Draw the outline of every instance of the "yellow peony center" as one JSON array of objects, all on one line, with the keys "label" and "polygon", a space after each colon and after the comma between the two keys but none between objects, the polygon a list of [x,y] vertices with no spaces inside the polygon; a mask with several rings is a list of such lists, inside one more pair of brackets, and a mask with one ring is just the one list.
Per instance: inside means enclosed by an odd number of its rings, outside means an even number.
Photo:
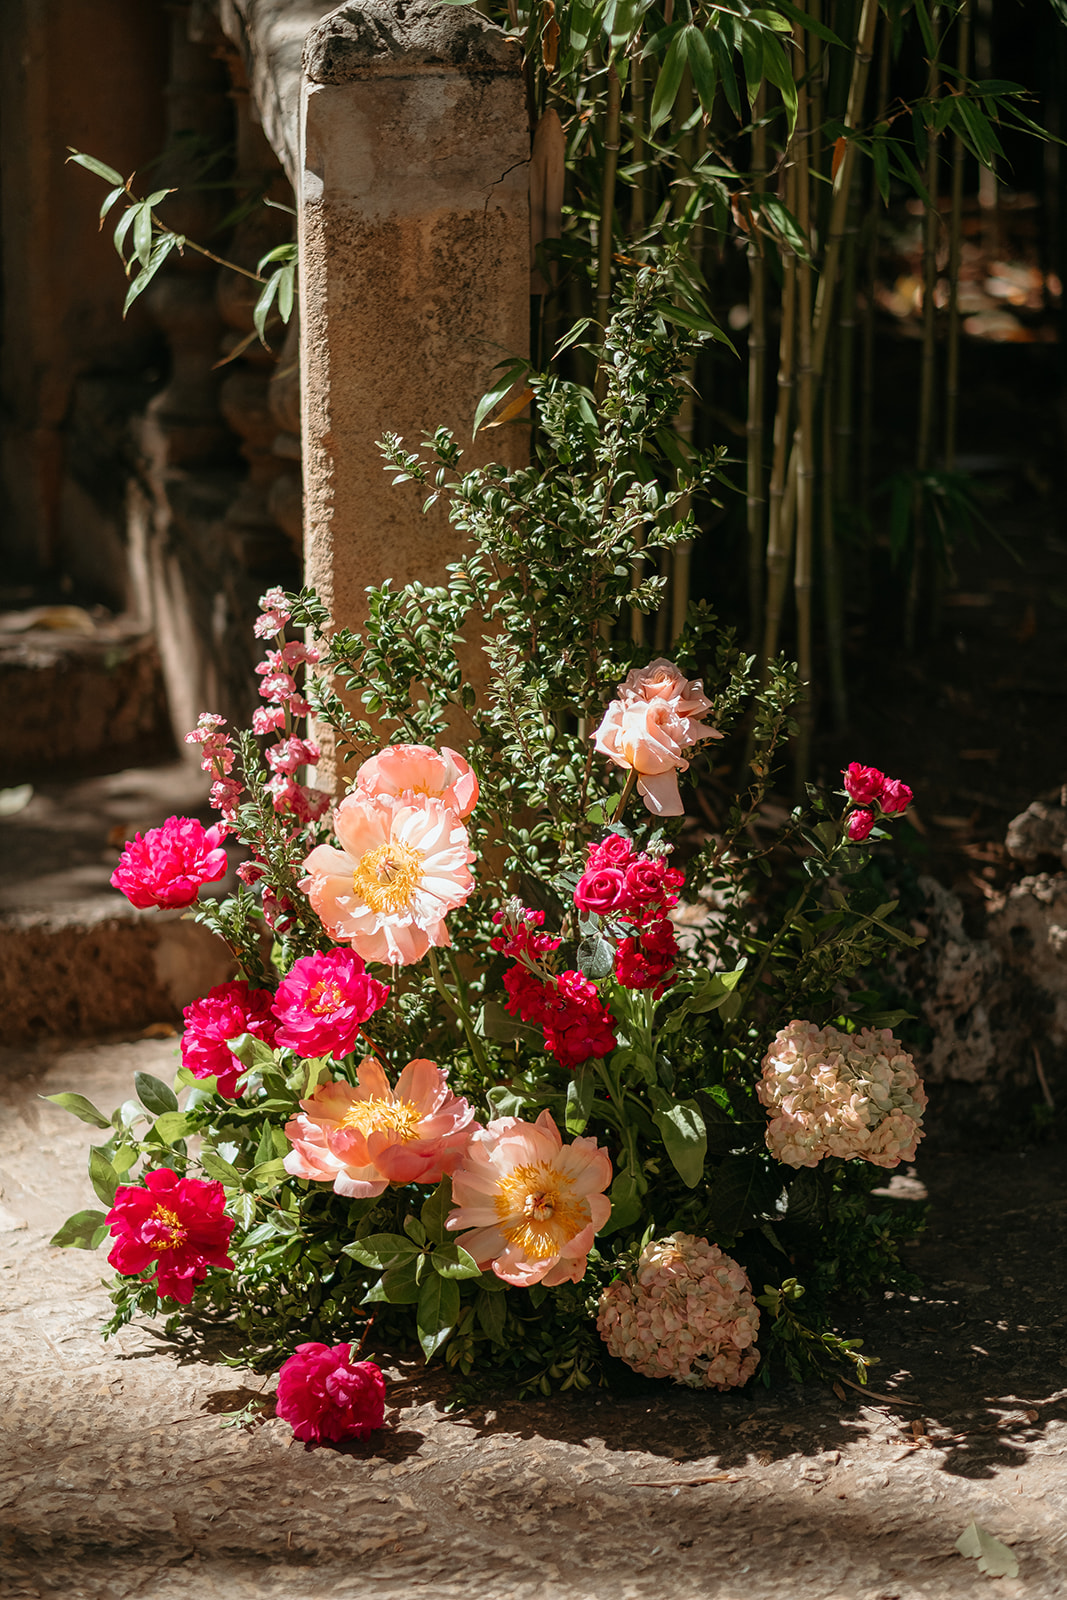
[{"label": "yellow peony center", "polygon": [[541,1261],[558,1254],[561,1248],[587,1225],[590,1219],[589,1207],[585,1200],[572,1194],[569,1180],[548,1165],[519,1166],[501,1180],[494,1203],[504,1237],[532,1260]]},{"label": "yellow peony center", "polygon": [[394,914],[408,907],[421,881],[423,873],[423,857],[419,851],[399,841],[391,841],[360,857],[353,872],[353,887],[356,894],[375,913]]},{"label": "yellow peony center", "polygon": [[324,978],[309,991],[307,998],[307,1008],[317,1016],[333,1014],[345,1004],[345,998],[336,980]]},{"label": "yellow peony center", "polygon": [[419,1138],[419,1126],[423,1114],[413,1102],[402,1100],[387,1100],[379,1098],[370,1098],[365,1100],[353,1102],[346,1110],[339,1124],[342,1128],[356,1129],[365,1136],[376,1131],[396,1131],[403,1143]]},{"label": "yellow peony center", "polygon": [[162,1224],[168,1230],[169,1236],[157,1238],[154,1242],[158,1249],[165,1250],[179,1247],[186,1240],[186,1231],[178,1215],[161,1204],[157,1204],[152,1213],[152,1219]]}]

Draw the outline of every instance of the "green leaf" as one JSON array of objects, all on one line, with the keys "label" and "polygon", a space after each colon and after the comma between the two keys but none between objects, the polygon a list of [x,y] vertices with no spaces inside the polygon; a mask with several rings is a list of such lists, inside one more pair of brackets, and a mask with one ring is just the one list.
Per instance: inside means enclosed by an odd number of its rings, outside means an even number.
[{"label": "green leaf", "polygon": [[91,156],[77,151],[71,147],[67,147],[69,151],[68,162],[78,165],[112,184],[118,186],[124,186],[124,180],[121,174],[106,164]]},{"label": "green leaf", "polygon": [[758,205],[760,215],[767,218],[775,232],[802,261],[810,264],[811,258],[808,241],[794,216],[783,203],[773,196],[764,195],[752,197]]},{"label": "green leaf", "polygon": [[435,1243],[439,1244],[445,1242],[447,1238],[445,1223],[453,1207],[451,1179],[447,1176],[442,1179],[433,1193],[422,1205],[420,1213],[421,1221],[427,1237]]},{"label": "green leaf", "polygon": [[825,42],[850,51],[853,47],[845,45],[844,41],[825,24],[817,20],[809,13],[801,10],[787,0],[776,0],[777,8],[789,19]]},{"label": "green leaf", "polygon": [[500,364],[504,369],[502,375],[490,389],[484,394],[479,402],[475,413],[472,432],[476,434],[486,418],[503,398],[530,370],[530,363],[523,359]]},{"label": "green leaf", "polygon": [[977,1559],[978,1569],[992,1577],[1016,1578],[1019,1570],[1017,1560],[1010,1548],[990,1534],[973,1520],[956,1541],[955,1547],[964,1557]]},{"label": "green leaf", "polygon": [[669,118],[679,92],[688,57],[684,30],[679,30],[671,40],[657,78],[649,119],[649,131],[654,134],[658,127]]},{"label": "green leaf", "polygon": [[284,1164],[284,1158],[276,1157],[256,1164],[246,1176],[254,1181],[257,1188],[264,1189],[272,1187],[283,1180],[288,1175]]},{"label": "green leaf", "polygon": [[752,1222],[754,1214],[769,1197],[766,1165],[760,1156],[755,1153],[725,1157],[716,1170],[708,1199],[708,1211],[711,1224],[717,1234],[736,1234]]},{"label": "green leaf", "polygon": [[119,1176],[108,1157],[101,1148],[92,1146],[89,1157],[89,1175],[92,1186],[99,1199],[109,1208],[113,1207],[116,1190],[119,1184]]},{"label": "green leaf", "polygon": [[630,1225],[640,1217],[642,1209],[642,1198],[645,1187],[643,1179],[639,1181],[627,1167],[617,1174],[609,1193],[612,1211],[607,1223],[599,1231],[599,1236],[606,1236]]},{"label": "green leaf", "polygon": [[404,1218],[403,1224],[404,1232],[418,1247],[422,1248],[427,1242],[427,1233],[421,1221],[417,1218],[410,1214]]},{"label": "green leaf", "polygon": [[278,294],[278,311],[283,323],[288,324],[292,315],[295,287],[295,266],[289,265],[282,269]]},{"label": "green leaf", "polygon": [[421,1253],[419,1247],[404,1235],[390,1234],[378,1234],[352,1241],[343,1248],[343,1253],[369,1267],[381,1269],[389,1269],[403,1264],[414,1263],[415,1257]]},{"label": "green leaf", "polygon": [[594,1070],[588,1062],[579,1066],[575,1071],[567,1088],[565,1118],[566,1131],[574,1135],[581,1135],[584,1131],[592,1106],[596,1082]]},{"label": "green leaf", "polygon": [[120,184],[109,192],[102,205],[99,214],[99,219],[102,224],[114,204],[126,193],[124,185]]},{"label": "green leaf", "polygon": [[529,1103],[527,1098],[505,1085],[495,1085],[486,1092],[486,1097],[495,1117],[517,1117],[521,1118]]},{"label": "green leaf", "polygon": [[277,1068],[278,1062],[276,1054],[260,1039],[249,1033],[245,1033],[231,1040],[226,1041],[227,1047],[241,1062],[246,1069],[267,1070]]},{"label": "green leaf", "polygon": [[419,1286],[416,1276],[416,1269],[422,1257],[420,1252],[386,1271],[379,1282],[364,1297],[363,1303],[387,1302],[393,1304],[416,1304],[419,1298]]},{"label": "green leaf", "polygon": [[598,932],[583,937],[578,946],[577,959],[579,969],[586,978],[596,981],[607,976],[612,972],[614,964],[614,946]]},{"label": "green leaf", "polygon": [[167,1111],[158,1116],[154,1124],[154,1131],[166,1144],[170,1145],[183,1138],[196,1127],[196,1121],[180,1111]]},{"label": "green leaf", "polygon": [[479,1036],[497,1042],[508,1043],[515,1042],[523,1036],[531,1036],[537,1031],[510,1014],[501,1003],[489,999],[482,1007],[475,1024],[475,1030]]},{"label": "green leaf", "polygon": [[455,1279],[482,1277],[482,1270],[472,1256],[459,1243],[454,1242],[437,1247],[431,1257],[431,1264],[436,1272],[443,1277]]},{"label": "green leaf", "polygon": [[134,204],[124,211],[116,225],[113,235],[114,247],[125,264],[126,259],[124,251],[124,245],[125,237],[137,215],[137,208]]},{"label": "green leaf", "polygon": [[200,1152],[199,1162],[204,1171],[212,1178],[225,1184],[226,1186],[240,1188],[243,1181],[242,1174],[229,1162],[211,1148],[206,1148]]},{"label": "green leaf", "polygon": [[87,1099],[78,1093],[62,1093],[39,1097],[58,1105],[91,1126],[99,1128],[110,1128],[113,1124]]},{"label": "green leaf", "polygon": [[712,115],[716,98],[717,78],[715,63],[704,35],[697,27],[689,25],[682,31],[692,78],[702,109],[707,117]]},{"label": "green leaf", "polygon": [[763,43],[763,61],[764,75],[779,89],[786,110],[788,132],[791,137],[795,128],[798,106],[796,85],[793,78],[791,63],[782,46],[772,34],[766,34]]},{"label": "green leaf", "polygon": [[417,1304],[416,1323],[420,1344],[428,1362],[451,1333],[460,1312],[460,1292],[457,1283],[436,1273],[428,1274],[420,1289]]},{"label": "green leaf", "polygon": [[83,1210],[68,1218],[50,1240],[50,1245],[67,1248],[96,1249],[109,1232],[105,1214],[95,1210]]},{"label": "green leaf", "polygon": [[483,1288],[479,1293],[475,1302],[475,1310],[477,1319],[484,1332],[495,1343],[502,1343],[502,1336],[507,1317],[506,1295],[496,1292],[490,1292]]},{"label": "green leaf", "polygon": [[139,1099],[146,1109],[155,1115],[178,1110],[178,1102],[173,1090],[153,1075],[145,1072],[136,1072],[134,1076],[135,1090]]},{"label": "green leaf", "polygon": [[656,1108],[653,1119],[662,1136],[665,1147],[675,1169],[688,1187],[694,1188],[702,1178],[707,1147],[707,1136],[703,1117],[695,1100],[673,1101],[661,1092],[654,1094]]},{"label": "green leaf", "polygon": [[152,252],[153,224],[150,204],[146,201],[136,207],[133,228],[133,247],[135,255],[145,269],[149,264]]},{"label": "green leaf", "polygon": [[258,298],[253,311],[253,325],[261,343],[266,344],[266,323],[274,302],[278,296],[285,269],[279,269],[268,278]]}]

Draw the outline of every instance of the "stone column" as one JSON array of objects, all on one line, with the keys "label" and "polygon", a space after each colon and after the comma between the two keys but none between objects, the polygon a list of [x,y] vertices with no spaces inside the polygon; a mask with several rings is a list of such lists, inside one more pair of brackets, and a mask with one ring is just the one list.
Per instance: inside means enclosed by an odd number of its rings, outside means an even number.
[{"label": "stone column", "polygon": [[306,573],[339,624],[358,626],[365,617],[365,589],[384,580],[440,582],[460,545],[442,507],[423,517],[418,495],[392,485],[375,444],[389,430],[413,444],[439,423],[451,427],[473,463],[517,447],[497,434],[490,445],[471,444],[472,414],[496,363],[529,348],[529,130],[518,47],[475,12],[425,0],[361,0],[332,12],[311,31],[305,44],[299,213]]}]

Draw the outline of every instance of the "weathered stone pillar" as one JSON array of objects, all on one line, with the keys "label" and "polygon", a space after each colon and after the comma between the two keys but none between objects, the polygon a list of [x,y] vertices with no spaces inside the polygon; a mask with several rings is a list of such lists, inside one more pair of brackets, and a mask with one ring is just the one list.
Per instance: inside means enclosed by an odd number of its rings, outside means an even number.
[{"label": "weathered stone pillar", "polygon": [[[475,460],[488,459],[489,448],[470,445],[473,413],[496,362],[528,349],[529,294],[528,126],[518,48],[476,12],[426,0],[361,0],[330,13],[309,34],[305,46],[299,217],[306,572],[339,624],[358,626],[365,616],[365,589],[385,579],[438,581],[460,545],[441,507],[423,517],[417,495],[392,487],[375,443],[391,430],[414,446],[426,430],[446,423]],[[496,435],[491,448],[498,456],[509,444]]]}]

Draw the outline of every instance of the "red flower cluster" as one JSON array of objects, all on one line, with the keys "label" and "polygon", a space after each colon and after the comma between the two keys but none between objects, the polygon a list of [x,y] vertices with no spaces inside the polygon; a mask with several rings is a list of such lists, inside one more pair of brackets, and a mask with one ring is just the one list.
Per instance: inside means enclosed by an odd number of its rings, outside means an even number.
[{"label": "red flower cluster", "polygon": [[510,1014],[541,1027],[546,1049],[565,1067],[572,1070],[591,1058],[609,1055],[617,1043],[611,1014],[601,1002],[595,985],[575,970],[541,976],[529,963],[559,948],[560,939],[540,932],[545,918],[542,912],[523,910],[511,916],[499,912],[494,919],[506,930],[490,941],[493,948],[516,959],[503,977],[508,996],[506,1007]]},{"label": "red flower cluster", "polygon": [[678,949],[674,928],[666,914],[678,901],[677,891],[684,882],[684,873],[667,865],[666,858],[637,854],[628,840],[618,834],[612,834],[600,844],[589,848],[586,871],[574,891],[574,900],[579,909],[603,915],[612,914],[633,926],[633,933],[622,939],[615,954],[615,977],[623,987],[655,990],[657,998],[670,983],[669,975],[677,963]]},{"label": "red flower cluster", "polygon": [[272,1013],[273,995],[268,989],[252,990],[245,981],[236,981],[214,987],[205,996],[184,1009],[185,1030],[182,1037],[181,1052],[183,1065],[198,1079],[217,1077],[219,1094],[230,1100],[238,1097],[237,1079],[247,1068],[228,1048],[227,1042],[249,1032],[273,1049],[277,1024]]},{"label": "red flower cluster", "polygon": [[375,1363],[352,1361],[349,1343],[330,1347],[320,1342],[302,1343],[280,1369],[276,1398],[276,1415],[291,1424],[295,1438],[308,1443],[337,1442],[351,1438],[362,1439],[384,1423],[385,1379]]},{"label": "red flower cluster", "polygon": [[[899,780],[886,777],[880,770],[853,762],[843,772],[845,790],[849,797],[859,808],[877,806],[885,816],[903,813],[914,798],[909,786]],[[847,837],[854,842],[860,842],[868,837],[875,822],[875,813],[869,809],[860,809],[851,813],[846,824]]]},{"label": "red flower cluster", "polygon": [[189,1305],[195,1286],[206,1278],[209,1265],[230,1269],[235,1265],[226,1252],[235,1222],[224,1214],[224,1189],[220,1182],[181,1178],[169,1168],[158,1168],[145,1173],[144,1187],[120,1185],[106,1219],[116,1240],[107,1260],[119,1273],[136,1276],[156,1260],[156,1280],[160,1294]]}]

